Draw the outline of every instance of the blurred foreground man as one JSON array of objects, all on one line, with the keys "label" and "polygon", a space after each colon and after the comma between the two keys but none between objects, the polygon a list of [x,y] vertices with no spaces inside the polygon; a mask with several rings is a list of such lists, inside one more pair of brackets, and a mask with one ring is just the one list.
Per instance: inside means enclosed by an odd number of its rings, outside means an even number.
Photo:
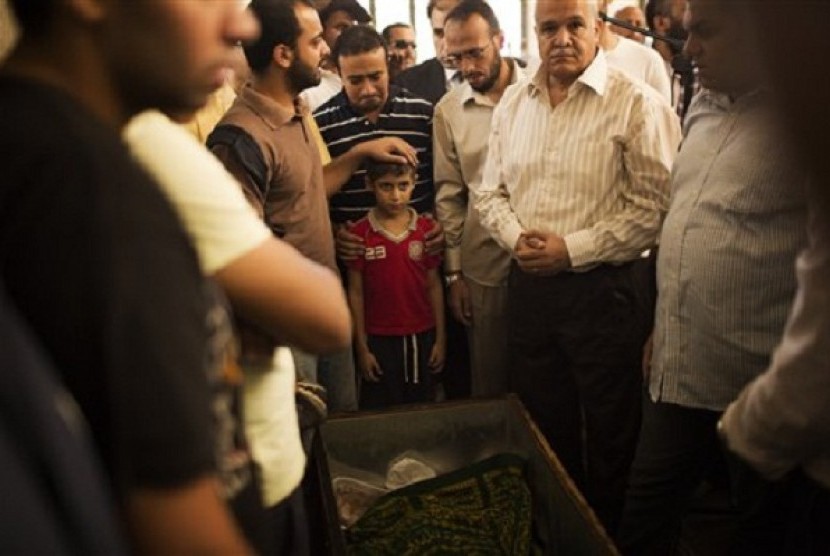
[{"label": "blurred foreground man", "polygon": [[667,207],[670,170],[679,139],[679,126],[671,108],[644,85],[609,67],[599,46],[598,6],[596,0],[543,0],[537,4],[536,25],[542,62],[537,74],[508,89],[493,115],[488,157],[476,204],[482,223],[513,257],[508,284],[508,339],[513,387],[608,529],[614,529],[620,510],[639,425],[641,344],[647,335],[651,319],[648,287],[643,279],[641,251],[655,245],[662,217]]},{"label": "blurred foreground man", "polygon": [[[786,49],[780,49],[780,41],[764,41],[759,46],[778,101],[777,107],[787,126],[781,138],[797,146],[800,161],[811,175],[808,191],[810,218],[808,226],[808,244],[795,263],[798,286],[796,297],[783,337],[766,372],[746,388],[724,414],[722,428],[729,449],[745,460],[765,478],[776,481],[779,488],[789,481],[787,531],[782,553],[817,556],[830,553],[830,394],[830,290],[830,167],[826,153],[829,147],[826,130],[830,123],[830,108],[825,101],[830,92],[830,80],[814,78],[830,72],[826,56],[808,56],[795,68]],[[773,0],[755,6],[759,30],[775,29],[782,40],[799,44],[808,52],[827,52],[830,42],[823,28],[830,14],[830,3]]]},{"label": "blurred foreground man", "polygon": [[[751,26],[747,26],[743,3],[736,0],[689,0],[685,23],[689,34],[685,50],[697,65],[703,89],[695,98],[686,117],[684,141],[672,174],[672,203],[662,229],[657,267],[658,292],[649,380],[650,399],[644,402],[643,422],[620,532],[620,546],[626,554],[669,554],[675,552],[682,519],[698,486],[723,457],[714,428],[719,416],[741,389],[767,367],[773,349],[780,338],[796,287],[793,262],[805,239],[806,208],[803,187],[807,176],[793,161],[774,124],[770,93],[764,83]],[[735,542],[760,550],[774,545],[775,524],[765,523],[750,531],[748,525],[737,532]],[[733,477],[732,485],[738,498],[750,484]]]},{"label": "blurred foreground man", "polygon": [[195,3],[170,0],[88,1],[22,0],[11,3],[22,30],[22,39],[0,71],[0,139],[3,172],[0,187],[0,273],[17,310],[33,330],[87,419],[114,490],[136,553],[248,553],[248,548],[219,497],[215,460],[227,438],[214,428],[223,415],[211,393],[218,383],[207,374],[219,367],[214,317],[221,308],[214,293],[202,279],[195,255],[173,212],[152,180],[136,166],[119,138],[119,128],[136,112],[153,106],[179,113],[198,109],[220,83],[235,43],[255,37],[256,22],[234,2]]}]

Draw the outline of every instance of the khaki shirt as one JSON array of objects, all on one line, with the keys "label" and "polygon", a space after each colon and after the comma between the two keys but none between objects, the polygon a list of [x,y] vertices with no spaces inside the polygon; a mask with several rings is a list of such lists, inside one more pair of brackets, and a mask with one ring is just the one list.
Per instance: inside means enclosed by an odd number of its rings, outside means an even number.
[{"label": "khaki shirt", "polygon": [[[446,245],[445,270],[449,273],[462,271],[466,277],[486,286],[505,285],[511,257],[480,224],[478,214],[469,198],[479,185],[488,150],[488,140],[495,103],[482,94],[475,92],[466,81],[455,87],[440,100],[435,109],[433,126],[434,180],[436,191],[436,214],[444,229]],[[511,84],[524,77],[524,69],[511,60],[513,69]]]}]

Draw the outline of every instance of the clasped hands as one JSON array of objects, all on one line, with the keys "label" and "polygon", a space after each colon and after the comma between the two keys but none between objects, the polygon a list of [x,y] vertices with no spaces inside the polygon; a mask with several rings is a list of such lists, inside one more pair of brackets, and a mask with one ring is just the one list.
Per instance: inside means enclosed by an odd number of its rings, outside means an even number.
[{"label": "clasped hands", "polygon": [[514,251],[514,256],[521,270],[527,273],[539,276],[553,276],[571,267],[570,257],[564,239],[556,234],[534,230],[522,232],[517,242]]}]

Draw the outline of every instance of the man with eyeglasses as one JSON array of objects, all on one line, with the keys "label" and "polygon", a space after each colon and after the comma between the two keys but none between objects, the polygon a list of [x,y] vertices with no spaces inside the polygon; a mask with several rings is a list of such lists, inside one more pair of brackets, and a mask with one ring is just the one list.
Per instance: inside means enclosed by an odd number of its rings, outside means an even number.
[{"label": "man with eyeglasses", "polygon": [[394,23],[384,28],[382,34],[388,50],[389,70],[390,79],[394,79],[400,72],[416,65],[416,53],[417,45],[414,30],[409,24],[403,23]]},{"label": "man with eyeglasses", "polygon": [[465,325],[470,350],[471,370],[471,394],[475,397],[494,397],[508,392],[507,372],[509,367],[504,339],[507,335],[506,302],[510,254],[496,243],[481,225],[471,199],[481,180],[481,174],[487,155],[487,144],[493,112],[506,88],[524,77],[524,70],[517,60],[502,57],[499,51],[505,38],[491,7],[484,0],[464,0],[449,13],[445,21],[445,36],[447,55],[463,74],[465,81],[442,98],[436,107],[433,128],[433,150],[435,159],[436,213],[444,228],[446,241],[445,264],[448,303],[456,320]]},{"label": "man with eyeglasses", "polygon": [[654,245],[668,201],[670,170],[680,137],[679,123],[668,104],[657,99],[647,86],[609,67],[599,44],[598,0],[539,0],[535,14],[541,64],[536,74],[509,88],[494,111],[489,142],[489,151],[475,205],[483,224],[512,256],[508,285],[508,349],[511,365],[510,382],[607,529],[614,530],[622,506],[627,475],[637,439],[641,393],[640,354],[651,321],[640,253]]}]

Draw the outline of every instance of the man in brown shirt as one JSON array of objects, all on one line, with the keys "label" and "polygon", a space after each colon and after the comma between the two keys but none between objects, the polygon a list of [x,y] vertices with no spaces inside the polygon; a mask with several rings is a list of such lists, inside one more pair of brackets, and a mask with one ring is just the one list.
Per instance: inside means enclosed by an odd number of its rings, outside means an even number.
[{"label": "man in brown shirt", "polygon": [[[324,169],[316,138],[318,133],[305,105],[299,97],[300,92],[319,83],[321,62],[329,53],[318,14],[308,0],[254,0],[249,7],[260,20],[262,30],[259,40],[244,46],[245,55],[252,72],[251,78],[209,138],[208,146],[240,182],[247,197],[275,235],[281,237],[308,258],[336,270],[332,232],[328,213],[327,196],[339,189],[367,156],[388,157],[397,162],[415,161],[415,151],[402,140],[388,137],[364,144],[328,163]],[[301,380],[318,382],[318,365],[320,370],[319,382],[327,387],[329,408],[335,411],[355,410],[357,406],[354,367],[349,349],[322,358],[293,349],[297,374]],[[242,362],[262,368],[267,366],[277,342],[261,333],[252,334],[252,326],[242,326]]]}]

